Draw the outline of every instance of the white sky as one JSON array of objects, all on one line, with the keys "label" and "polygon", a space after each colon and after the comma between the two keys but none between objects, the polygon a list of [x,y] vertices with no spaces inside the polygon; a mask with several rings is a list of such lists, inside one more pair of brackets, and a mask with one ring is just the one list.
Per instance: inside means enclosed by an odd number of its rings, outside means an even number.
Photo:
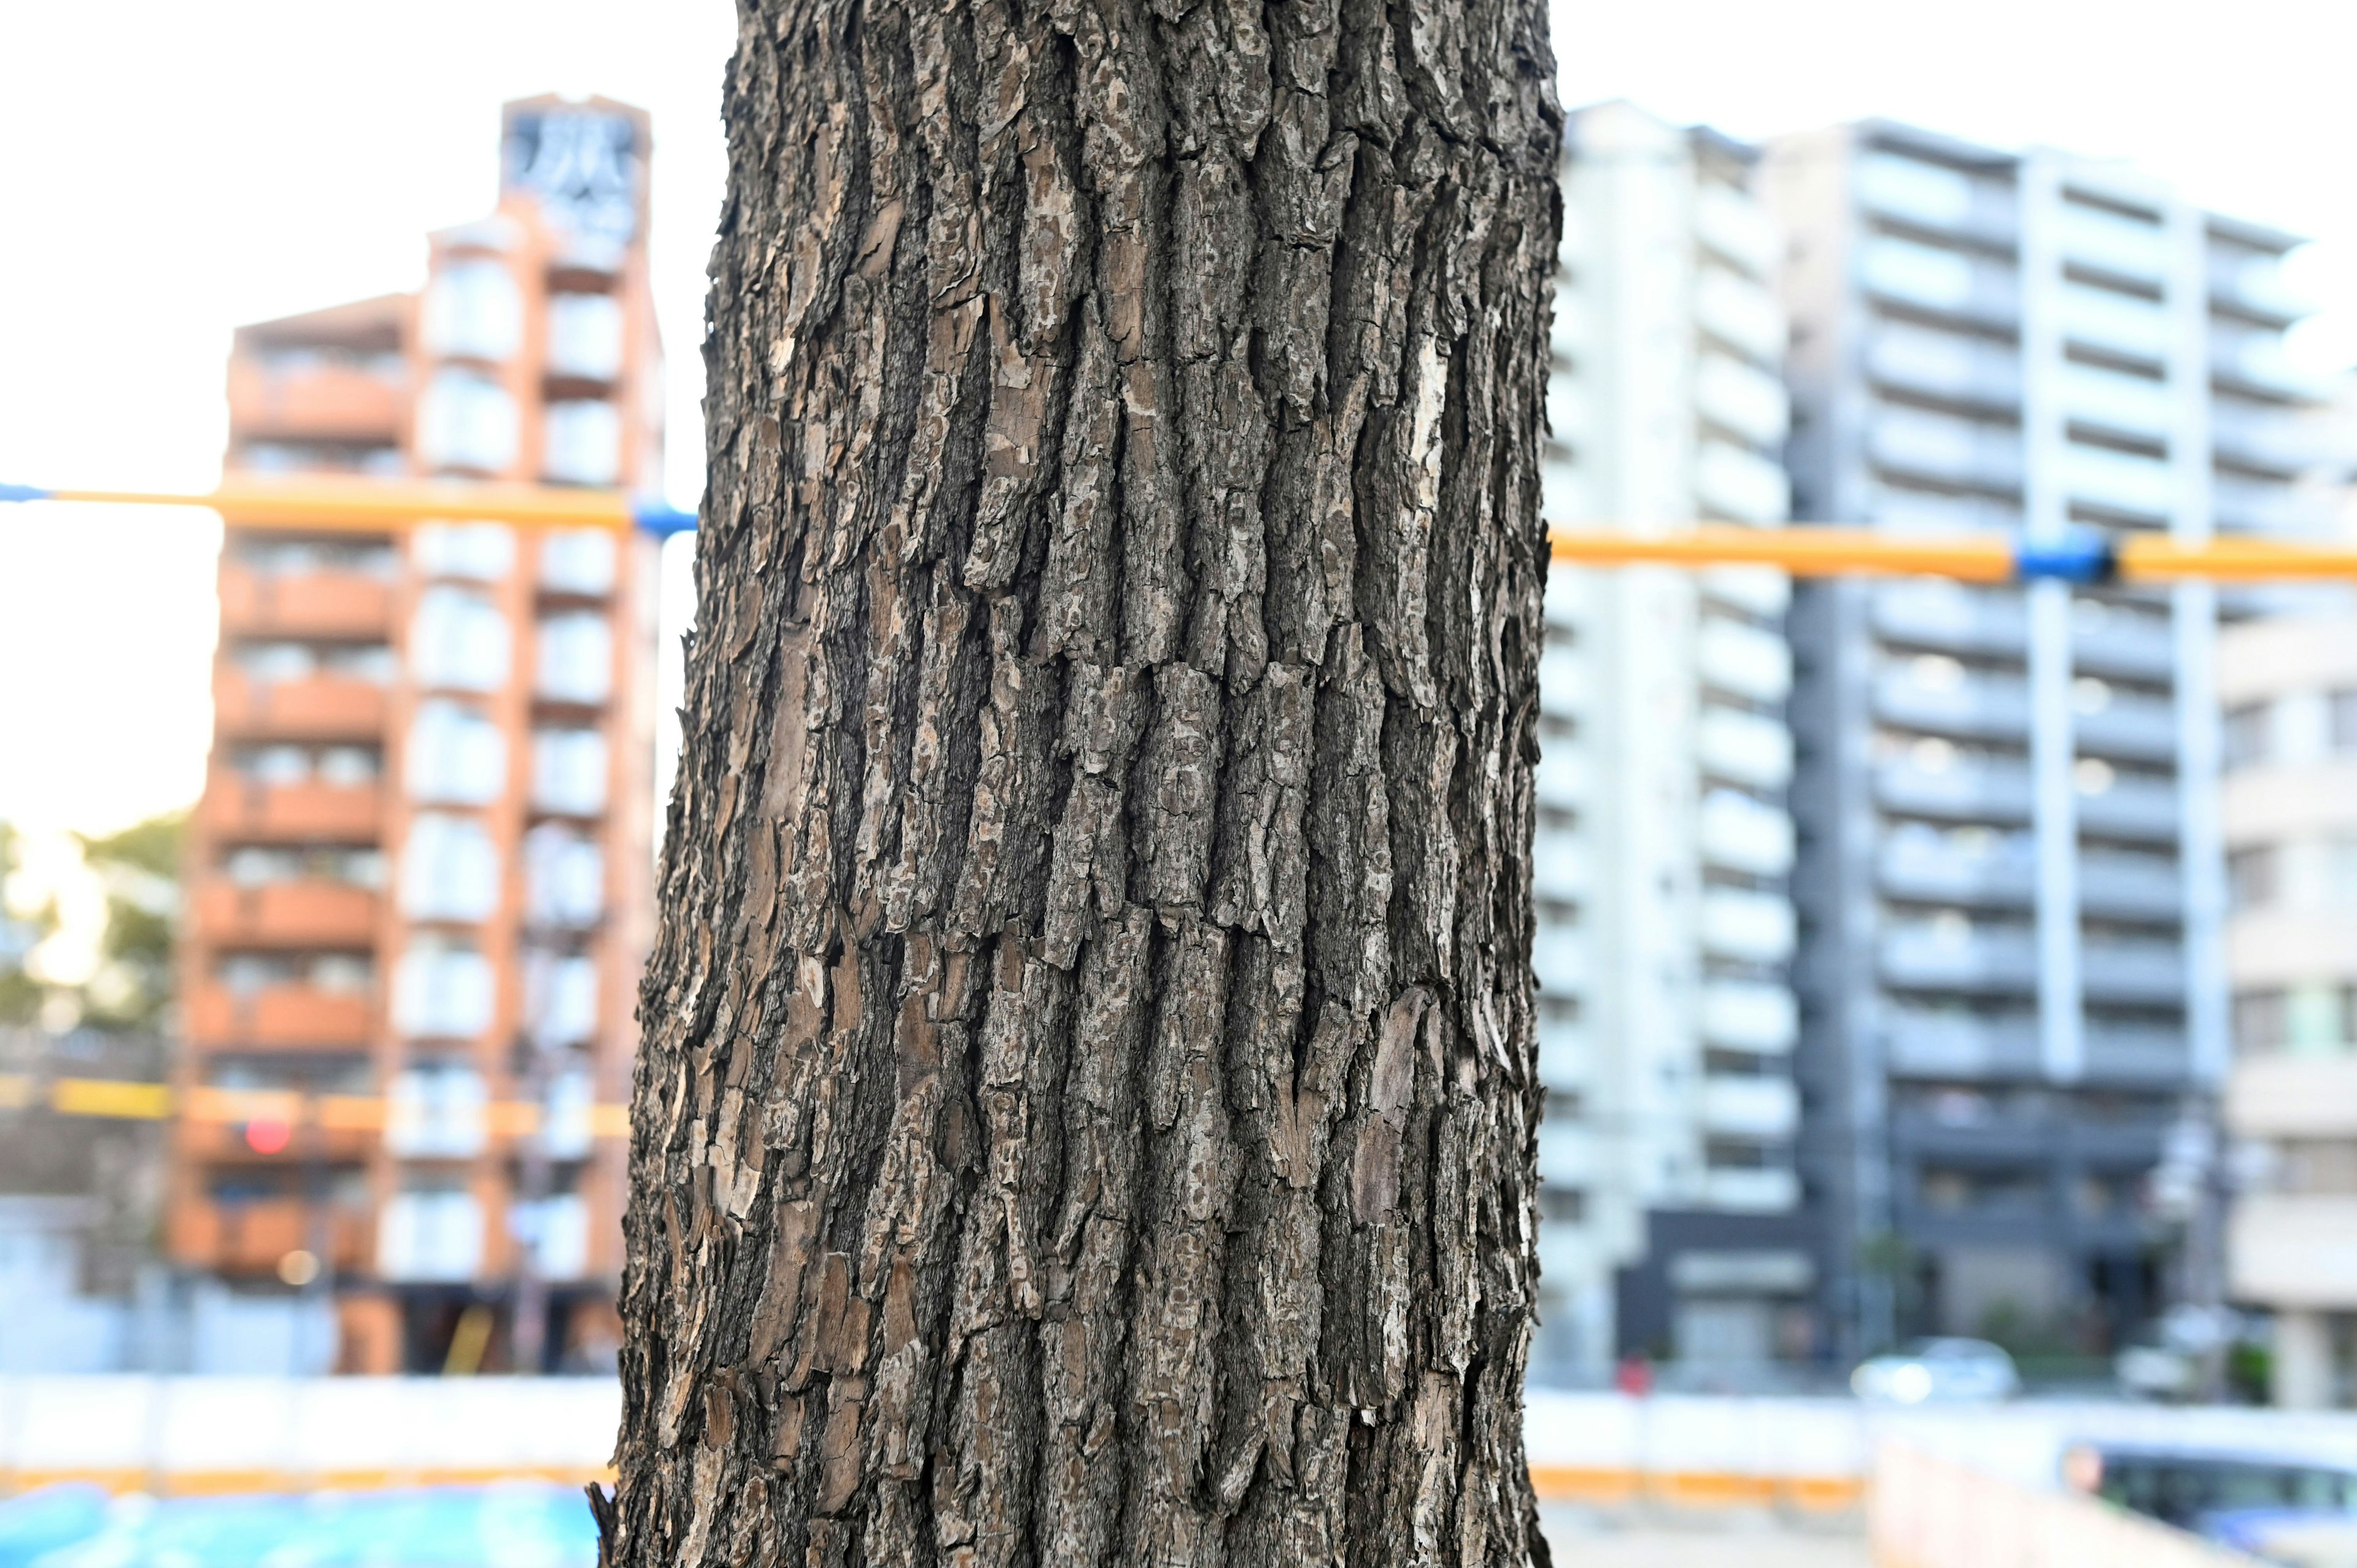
[{"label": "white sky", "polygon": [[[428,231],[479,216],[493,200],[498,105],[537,91],[599,92],[648,107],[655,123],[653,263],[670,365],[671,493],[683,505],[696,494],[703,271],[726,166],[716,113],[734,9],[708,0],[412,0],[397,7],[321,0],[122,0],[104,5],[4,0],[0,31],[0,481],[200,489],[215,478],[225,432],[221,371],[233,325],[417,285]],[[2322,238],[2302,259],[2309,289],[2329,308],[2303,346],[2319,368],[2357,357],[2357,186],[2351,172],[2348,68],[2357,8],[2314,0],[2115,4],[2088,0],[1956,0],[1941,6],[1878,0],[1551,0],[1566,104],[1629,96],[1667,116],[1754,137],[1873,113],[2005,145],[2041,143],[2130,158],[2212,205]],[[0,817],[39,828],[107,829],[191,800],[201,783],[216,530],[192,514],[0,507]]]}]

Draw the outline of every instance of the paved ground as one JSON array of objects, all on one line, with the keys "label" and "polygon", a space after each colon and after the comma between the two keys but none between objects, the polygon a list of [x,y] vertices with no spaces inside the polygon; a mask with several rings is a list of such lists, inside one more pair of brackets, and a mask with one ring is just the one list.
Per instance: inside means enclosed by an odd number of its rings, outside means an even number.
[{"label": "paved ground", "polygon": [[1542,1509],[1557,1568],[1869,1568],[1870,1561],[1863,1537],[1786,1531],[1764,1521],[1730,1522],[1727,1529],[1641,1526],[1615,1529],[1585,1520],[1568,1510]]}]

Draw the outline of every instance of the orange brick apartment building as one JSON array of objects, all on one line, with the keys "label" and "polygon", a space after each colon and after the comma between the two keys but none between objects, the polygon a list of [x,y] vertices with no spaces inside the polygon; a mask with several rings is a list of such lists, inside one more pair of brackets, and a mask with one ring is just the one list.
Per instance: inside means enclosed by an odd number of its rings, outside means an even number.
[{"label": "orange brick apartment building", "polygon": [[[211,1111],[181,1122],[174,1144],[168,1244],[177,1262],[261,1288],[332,1294],[340,1369],[373,1372],[519,1365],[593,1366],[610,1353],[625,1169],[616,1107],[628,1098],[635,986],[650,935],[654,562],[651,543],[600,532],[535,532],[452,517],[403,534],[228,530],[221,563],[214,749],[191,840],[182,973],[184,1102]],[[648,489],[659,482],[661,361],[646,270],[648,117],[627,105],[546,98],[505,106],[498,210],[432,237],[425,288],[252,326],[238,331],[229,371],[231,471],[429,475]]]}]

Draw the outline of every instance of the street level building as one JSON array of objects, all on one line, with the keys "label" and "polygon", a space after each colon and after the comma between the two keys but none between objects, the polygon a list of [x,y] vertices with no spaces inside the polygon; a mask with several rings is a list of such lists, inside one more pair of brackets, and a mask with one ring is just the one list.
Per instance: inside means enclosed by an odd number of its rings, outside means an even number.
[{"label": "street level building", "polygon": [[[2212,658],[2219,613],[2212,589],[1979,589],[1942,582],[1857,580],[1803,585],[1788,618],[1795,656],[1803,1180],[1828,1233],[1824,1304],[1853,1354],[1908,1332],[1988,1333],[2023,1348],[2100,1352],[2198,1280],[2172,1278],[2200,1259],[2145,1202],[2171,1127],[2210,1118],[2229,1059]],[[2009,154],[1878,121],[1775,141],[1763,158],[1761,190],[1784,230],[1795,515],[1906,533],[2023,530],[2035,542],[2077,528],[2181,538],[2282,531],[2299,522],[2303,412],[2319,391],[2286,361],[2282,334],[2301,314],[2278,272],[2293,236],[2204,211],[2133,170],[2049,151]]]},{"label": "street level building", "polygon": [[2273,1314],[2273,1391],[2276,1402],[2303,1409],[2349,1405],[2357,1395],[2357,626],[2344,607],[2334,616],[2286,616],[2233,626],[2221,635],[2219,671],[2227,749],[2222,800],[2231,905],[2226,946],[2236,1050],[2225,1100],[2227,1128],[2243,1144],[2237,1193],[2228,1230],[2229,1284],[2235,1303]]},{"label": "street level building", "polygon": [[[1770,571],[1555,568],[1549,577],[1542,677],[1535,868],[1541,1068],[1549,1095],[1540,1138],[1542,1322],[1531,1374],[1538,1382],[1595,1380],[1631,1352],[1727,1374],[1808,1352],[1817,1261],[1800,1217],[1792,1151],[1799,1108],[1790,1067],[1797,1024],[1787,976],[1795,928],[1788,885],[1794,839],[1785,798],[1793,753],[1783,714],[1791,668],[1781,627],[1790,585]],[[1544,515],[1556,525],[1668,532],[1697,520],[1772,529],[1787,518],[1787,483],[1779,461],[1788,404],[1778,375],[1786,329],[1772,282],[1781,245],[1752,189],[1753,154],[1712,132],[1673,127],[1630,105],[1613,102],[1572,115],[1563,166],[1566,220],[1556,295],[1543,474]]]},{"label": "street level building", "polygon": [[[176,1262],[262,1290],[296,1289],[333,1299],[339,1368],[371,1372],[595,1361],[611,1353],[624,1179],[619,1107],[628,1098],[635,985],[650,935],[653,567],[651,545],[605,531],[533,532],[454,516],[401,533],[246,530],[230,517],[221,560],[213,754],[189,848],[179,1086],[192,1115],[175,1131],[167,1232]],[[505,107],[499,208],[481,220],[433,235],[425,289],[242,328],[229,369],[231,472],[431,476],[638,489],[659,483],[661,363],[647,282],[647,116],[619,103],[535,99]]]}]

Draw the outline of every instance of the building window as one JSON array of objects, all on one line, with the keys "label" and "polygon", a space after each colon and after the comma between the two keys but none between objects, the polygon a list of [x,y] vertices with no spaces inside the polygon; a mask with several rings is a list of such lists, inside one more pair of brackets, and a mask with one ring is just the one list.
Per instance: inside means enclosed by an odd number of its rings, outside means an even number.
[{"label": "building window", "polygon": [[2242,992],[2233,1002],[2233,1030],[2236,1050],[2248,1053],[2266,1052],[2280,1048],[2286,1038],[2287,1003],[2284,992],[2268,990]]},{"label": "building window", "polygon": [[2330,746],[2337,752],[2357,752],[2357,690],[2344,689],[2332,692],[2329,697]]},{"label": "building window", "polygon": [[431,469],[457,468],[488,472],[504,471],[514,463],[520,434],[520,415],[513,397],[500,381],[468,371],[445,370],[435,374],[421,402],[417,416],[417,445],[421,456]]},{"label": "building window", "polygon": [[2227,857],[2227,877],[2230,906],[2237,911],[2261,908],[2276,901],[2279,885],[2279,851],[2274,846],[2261,846],[2231,853]]},{"label": "building window", "polygon": [[1544,1185],[1538,1197],[1542,1224],[1581,1224],[1586,1217],[1586,1195],[1583,1189]]},{"label": "building window", "polygon": [[2258,702],[2228,708],[2223,718],[2223,763],[2229,769],[2253,766],[2266,759],[2270,751],[2271,704]]}]

